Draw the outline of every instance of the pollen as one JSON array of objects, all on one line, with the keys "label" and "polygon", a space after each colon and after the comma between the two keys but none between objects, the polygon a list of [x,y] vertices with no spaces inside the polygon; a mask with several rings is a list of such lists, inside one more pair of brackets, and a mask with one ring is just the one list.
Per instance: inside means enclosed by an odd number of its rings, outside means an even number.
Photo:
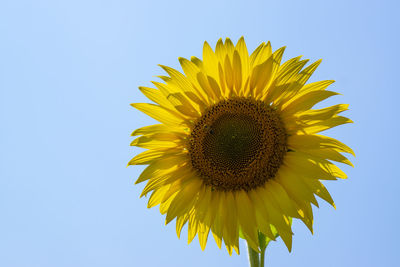
[{"label": "pollen", "polygon": [[207,185],[218,191],[232,191],[243,190],[248,191],[263,185],[270,179],[274,178],[283,161],[284,156],[287,150],[287,134],[278,112],[265,102],[250,98],[238,97],[221,101],[207,109],[194,125],[189,138],[188,148],[192,166]]}]

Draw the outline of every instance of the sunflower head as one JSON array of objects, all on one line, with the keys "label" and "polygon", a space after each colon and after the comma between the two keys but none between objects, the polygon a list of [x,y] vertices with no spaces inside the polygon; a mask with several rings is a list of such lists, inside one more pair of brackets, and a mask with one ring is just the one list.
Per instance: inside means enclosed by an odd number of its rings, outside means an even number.
[{"label": "sunflower head", "polygon": [[334,206],[333,200],[321,181],[347,177],[332,161],[353,165],[341,152],[355,154],[349,147],[335,139],[317,134],[332,127],[351,122],[348,118],[337,115],[347,109],[348,105],[340,104],[320,109],[312,109],[315,104],[338,93],[326,90],[333,81],[327,80],[307,84],[308,80],[321,61],[317,61],[305,67],[308,61],[297,57],[281,63],[284,47],[272,52],[270,43],[263,43],[249,56],[244,39],[240,39],[235,46],[228,38],[224,43],[220,38],[214,51],[205,41],[203,51],[203,60],[192,56],[191,60],[179,58],[184,73],[162,65],[168,76],[161,76],[162,82],[153,82],[156,88],[139,87],[142,93],[155,103],[136,103],[132,105],[161,123],[140,128],[131,133],[136,137],[131,145],[148,149],[131,159],[129,165],[148,165],[139,177],[137,183],[148,181],[141,196],[151,193],[148,204],[148,208],[159,205],[161,214],[166,214],[166,224],[176,219],[176,230],[179,238],[183,226],[187,224],[189,243],[197,235],[202,249],[204,250],[210,231],[219,247],[224,243],[230,255],[234,249],[239,254],[239,233],[255,251],[260,251],[259,232],[274,241],[278,234],[290,251],[292,242],[291,218],[301,219],[312,233],[313,216],[311,204],[318,207],[317,196]]}]

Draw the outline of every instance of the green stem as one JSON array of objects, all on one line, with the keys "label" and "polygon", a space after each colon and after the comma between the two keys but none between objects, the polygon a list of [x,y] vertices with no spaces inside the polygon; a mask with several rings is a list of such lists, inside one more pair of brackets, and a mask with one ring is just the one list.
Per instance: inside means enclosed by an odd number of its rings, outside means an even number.
[{"label": "green stem", "polygon": [[265,259],[265,252],[270,240],[268,239],[267,238],[263,233],[259,232],[258,235],[261,252],[260,255],[260,267],[264,267]]},{"label": "green stem", "polygon": [[265,259],[265,250],[266,249],[262,250],[260,257],[260,267],[264,267]]},{"label": "green stem", "polygon": [[249,256],[250,267],[261,267],[260,264],[260,260],[259,253],[255,251],[251,248],[249,244],[247,244],[248,248],[248,252]]}]

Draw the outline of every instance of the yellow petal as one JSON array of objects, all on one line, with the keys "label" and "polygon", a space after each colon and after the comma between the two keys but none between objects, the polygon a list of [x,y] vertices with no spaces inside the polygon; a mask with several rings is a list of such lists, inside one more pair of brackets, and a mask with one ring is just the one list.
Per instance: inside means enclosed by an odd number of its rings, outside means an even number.
[{"label": "yellow petal", "polygon": [[325,90],[328,86],[335,82],[334,80],[322,80],[324,81],[313,82],[315,83],[310,83],[302,87],[299,92],[299,96],[310,92],[317,91],[321,91]]},{"label": "yellow petal", "polygon": [[225,42],[225,46],[227,53],[227,54],[230,58],[231,59],[232,59],[234,51],[234,46],[232,42],[229,38],[226,38]]},{"label": "yellow petal", "polygon": [[296,153],[290,152],[291,153],[287,153],[284,159],[284,163],[283,164],[292,169],[297,173],[306,175],[311,178],[325,180],[336,180],[336,176],[332,173],[326,170],[316,163],[306,158],[300,156],[296,156]]},{"label": "yellow petal", "polygon": [[279,206],[282,211],[286,214],[291,217],[299,218],[303,216],[304,214],[302,215],[300,210],[296,210],[295,206],[294,206],[292,201],[285,190],[284,189],[280,184],[271,179],[265,186],[265,190],[270,194],[272,201],[276,204],[274,205]]},{"label": "yellow petal", "polygon": [[227,54],[224,61],[224,68],[225,80],[227,88],[227,91],[228,95],[234,93],[233,87],[234,85],[234,75],[231,63],[229,58]]},{"label": "yellow petal", "polygon": [[196,103],[200,106],[201,109],[205,109],[205,108],[209,102],[209,97],[202,90],[198,90],[201,88],[197,80],[197,74],[202,71],[192,62],[184,58],[179,58],[180,63],[183,70],[193,87],[193,92],[186,92],[189,98],[190,98]]},{"label": "yellow petal", "polygon": [[202,61],[198,58],[194,56],[191,57],[191,62],[192,62],[203,72],[205,72],[204,65]]},{"label": "yellow petal", "polygon": [[332,148],[338,151],[349,153],[355,156],[353,150],[349,147],[336,139],[325,136],[319,135],[293,135],[288,138],[288,144],[289,148],[293,148],[294,150],[299,149],[299,150],[304,149],[317,149]]},{"label": "yellow petal", "polygon": [[[175,92],[166,84],[155,82],[152,83],[157,86],[156,87],[160,89],[160,90],[164,96],[164,97],[170,104],[173,108],[189,118],[196,118],[200,115],[198,111],[200,110],[199,105],[199,104],[192,101],[188,98],[185,96],[191,92],[188,92],[184,94],[180,92]],[[198,99],[196,99],[196,101],[201,101]]]},{"label": "yellow petal", "polygon": [[240,226],[245,237],[248,243],[255,251],[259,251],[259,247],[257,229],[255,224],[256,220],[255,213],[253,208],[253,204],[249,198],[247,192],[243,191],[239,191],[235,193],[236,206],[238,213],[238,218]]},{"label": "yellow petal", "polygon": [[169,74],[171,78],[177,85],[182,92],[191,91],[193,91],[193,87],[183,74],[176,70],[167,66],[159,65],[162,68]]},{"label": "yellow petal", "polygon": [[297,92],[302,86],[299,81],[300,74],[299,73],[308,61],[308,60],[297,61],[298,57],[292,62],[285,67],[287,68],[279,68],[279,71],[272,87],[275,89],[272,98],[276,106],[280,106],[286,103],[287,99],[291,99],[296,96]]},{"label": "yellow petal", "polygon": [[163,186],[153,191],[149,199],[147,208],[151,208],[155,206],[160,204],[162,200],[164,195],[168,189],[168,186]]},{"label": "yellow petal", "polygon": [[206,246],[207,241],[210,229],[210,226],[204,223],[200,223],[200,225],[198,233],[199,242],[202,250],[204,251],[204,250]]},{"label": "yellow petal", "polygon": [[208,95],[212,102],[215,102],[218,98],[216,94],[210,85],[204,73],[201,72],[197,74],[197,80],[200,85],[200,86],[204,92]]},{"label": "yellow petal", "polygon": [[188,244],[190,244],[193,240],[197,234],[200,226],[199,222],[195,218],[194,213],[190,213],[188,225]]},{"label": "yellow petal", "polygon": [[318,67],[322,61],[322,59],[320,59],[311,64],[303,70],[301,71],[297,80],[297,81],[299,84],[304,85],[308,80],[314,72]]},{"label": "yellow petal", "polygon": [[298,115],[298,119],[303,120],[325,120],[331,118],[336,115],[344,111],[348,110],[348,104],[339,104],[333,106],[321,109],[309,110],[306,111]]},{"label": "yellow petal", "polygon": [[241,37],[236,45],[235,49],[238,53],[240,58],[242,71],[242,81],[246,81],[249,75],[249,69],[250,65],[249,60],[249,56],[247,48],[243,37]]},{"label": "yellow petal", "polygon": [[250,65],[251,67],[255,67],[260,64],[261,64],[267,60],[272,54],[272,50],[270,42],[269,42],[266,44],[263,42],[260,46],[255,49],[255,51],[251,54],[250,59]]},{"label": "yellow petal", "polygon": [[223,193],[225,194],[225,203],[224,220],[224,224],[223,235],[226,246],[229,247],[235,246],[238,242],[239,235],[238,228],[238,222],[237,209],[233,193],[228,191],[228,192]]},{"label": "yellow petal", "polygon": [[185,213],[187,214],[182,215],[178,217],[177,216],[176,225],[176,231],[178,238],[180,238],[181,232],[181,231],[183,227],[187,222],[189,218],[189,213]]},{"label": "yellow petal", "polygon": [[242,67],[240,58],[239,54],[235,49],[233,56],[233,61],[232,65],[234,81],[234,89],[237,95],[239,95],[239,93],[242,88]]},{"label": "yellow petal", "polygon": [[286,216],[282,215],[282,213],[278,211],[276,206],[275,206],[271,200],[269,194],[262,194],[262,197],[265,205],[267,209],[268,215],[270,219],[272,224],[274,225],[282,239],[286,245],[289,251],[291,251],[292,241],[292,233],[290,225],[290,222]]},{"label": "yellow petal", "polygon": [[330,129],[334,127],[349,123],[353,123],[353,121],[345,117],[341,116],[336,116],[329,119],[323,120],[322,121],[310,122],[305,125],[300,126],[296,127],[296,133],[301,134],[312,134],[319,133],[326,130]]},{"label": "yellow petal", "polygon": [[147,150],[139,154],[132,159],[128,164],[129,165],[145,165],[157,160],[182,153],[179,149],[170,149],[166,150]]},{"label": "yellow petal", "polygon": [[218,65],[219,77],[219,83],[221,91],[221,95],[224,96],[229,96],[229,91],[226,84],[224,71],[222,66],[220,62]]},{"label": "yellow petal", "polygon": [[174,149],[178,149],[178,147],[182,146],[183,139],[177,135],[173,135],[172,133],[168,134],[163,134],[159,133],[157,134],[149,135],[147,136],[143,136],[139,137],[132,141],[130,145],[139,147],[147,149],[170,149],[168,148]]},{"label": "yellow petal", "polygon": [[183,166],[185,166],[184,162],[188,161],[187,160],[187,155],[182,155],[178,154],[176,155],[171,155],[161,159],[151,162],[149,166],[148,165],[139,176],[139,177],[135,183],[136,184],[140,183],[153,178],[153,179],[157,177],[181,168],[179,171],[180,172],[184,170]]},{"label": "yellow petal", "polygon": [[184,124],[185,123],[182,117],[177,117],[176,114],[169,110],[160,106],[152,104],[142,103],[134,103],[130,105],[132,106],[153,118],[160,122],[165,124],[167,125],[178,126],[178,127]]},{"label": "yellow petal", "polygon": [[307,93],[296,98],[286,106],[283,105],[282,109],[284,113],[288,114],[292,114],[310,109],[316,104],[332,96],[337,95],[338,95],[338,93],[330,91],[314,91]]},{"label": "yellow petal", "polygon": [[187,128],[186,132],[184,127],[173,127],[162,124],[154,124],[156,125],[152,125],[139,128],[132,133],[131,136],[146,135],[150,135],[156,133],[169,133],[174,132],[172,133],[178,134],[187,135],[188,129],[189,128]]},{"label": "yellow petal", "polygon": [[307,187],[296,172],[282,165],[279,170],[279,176],[275,179],[288,193],[292,198],[302,201],[307,201],[312,203],[318,207],[318,203],[315,198],[312,191]]},{"label": "yellow petal", "polygon": [[263,63],[258,65],[254,68],[250,77],[250,90],[252,90],[255,97],[263,97],[259,95],[261,94],[266,86],[272,81],[273,75],[274,65],[274,61],[273,57],[271,57]]},{"label": "yellow petal", "polygon": [[169,171],[170,170],[162,172],[156,174],[158,175],[153,175],[147,183],[140,196],[140,197],[145,196],[150,192],[157,189],[167,185],[179,179],[179,176],[176,175],[176,171],[173,170]]},{"label": "yellow petal", "polygon": [[173,109],[173,105],[169,102],[161,91],[153,88],[145,87],[139,87],[140,91],[148,98],[152,101],[158,104],[167,108]]},{"label": "yellow petal", "polygon": [[189,211],[192,207],[197,198],[200,188],[203,182],[201,179],[194,178],[180,191],[178,193],[172,202],[167,212],[166,220],[166,224],[176,217],[181,215]]},{"label": "yellow petal", "polygon": [[212,89],[215,96],[217,100],[217,101],[221,99],[221,95],[222,93],[221,88],[220,88],[218,83],[213,77],[207,76],[208,82],[210,86],[211,90]]},{"label": "yellow petal", "polygon": [[223,235],[223,228],[224,218],[223,213],[225,210],[225,204],[223,200],[224,198],[223,193],[217,193],[219,194],[214,194],[215,196],[214,204],[210,208],[214,209],[215,217],[214,223],[212,225],[212,233],[215,240],[219,248],[221,248]]},{"label": "yellow petal", "polygon": [[219,78],[218,77],[218,59],[214,52],[207,42],[205,42],[203,48],[203,57],[204,67],[207,74],[207,75],[212,77],[215,79]]},{"label": "yellow petal", "polygon": [[320,181],[313,179],[308,179],[304,177],[300,177],[314,193],[315,194],[330,204],[335,208],[335,205],[333,200],[327,189],[325,187]]},{"label": "yellow petal", "polygon": [[176,180],[172,182],[164,196],[162,200],[162,203],[167,201],[171,198],[174,198],[174,195],[187,185],[191,180],[196,178],[196,176],[191,169],[192,168],[182,168],[179,172],[179,173],[174,174],[180,179],[176,179]]},{"label": "yellow petal", "polygon": [[260,231],[272,240],[275,240],[275,236],[272,232],[270,225],[271,221],[268,216],[267,209],[265,206],[264,202],[260,196],[260,194],[264,194],[267,193],[263,190],[259,190],[261,189],[259,188],[252,190],[248,192],[251,201],[255,208],[255,212],[257,225]]},{"label": "yellow petal", "polygon": [[325,149],[301,149],[297,151],[299,151],[306,154],[320,159],[324,159],[331,160],[346,164],[353,167],[355,166],[344,156],[335,150],[333,149],[327,148]]},{"label": "yellow petal", "polygon": [[160,205],[160,212],[161,214],[165,214],[167,212],[170,205],[172,201],[176,195],[178,193],[176,193],[172,195],[168,200],[164,201],[163,200],[161,204]]},{"label": "yellow petal", "polygon": [[215,53],[218,58],[219,62],[223,62],[227,53],[227,52],[223,43],[222,39],[220,38],[217,42],[215,50]]}]

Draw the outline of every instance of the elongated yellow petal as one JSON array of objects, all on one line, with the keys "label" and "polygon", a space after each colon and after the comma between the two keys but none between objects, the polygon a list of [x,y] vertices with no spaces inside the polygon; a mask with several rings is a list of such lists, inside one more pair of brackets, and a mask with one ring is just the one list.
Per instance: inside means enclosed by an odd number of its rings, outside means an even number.
[{"label": "elongated yellow petal", "polygon": [[242,66],[239,54],[235,49],[233,56],[233,60],[232,65],[234,81],[234,88],[236,95],[239,95],[239,93],[242,88]]},{"label": "elongated yellow petal", "polygon": [[193,91],[192,85],[187,80],[185,76],[178,71],[174,69],[167,66],[159,65],[162,68],[169,74],[171,78],[177,85],[182,92],[191,91]]},{"label": "elongated yellow petal", "polygon": [[212,226],[212,230],[213,236],[219,248],[221,248],[223,235],[223,228],[224,226],[226,209],[225,204],[225,194],[222,192],[218,194],[216,194],[217,197],[213,206],[213,207],[216,211],[215,212],[215,220]]},{"label": "elongated yellow petal", "polygon": [[201,87],[197,80],[197,74],[201,71],[197,65],[192,62],[184,58],[179,58],[179,60],[183,70],[192,86],[193,86],[193,91],[189,92],[186,92],[186,95],[196,103],[198,104],[201,110],[204,110],[208,103],[210,103],[209,98],[204,91],[198,89],[202,88]]},{"label": "elongated yellow petal", "polygon": [[190,100],[191,99],[185,96],[188,95],[192,92],[183,93],[175,91],[165,84],[156,82],[153,82],[154,86],[155,84],[157,88],[159,88],[162,93],[164,97],[172,106],[174,110],[176,110],[185,116],[186,116],[192,119],[196,118],[200,115],[198,111],[200,110],[200,106],[198,104],[199,100],[197,99],[196,98],[197,103]]},{"label": "elongated yellow petal", "polygon": [[177,193],[175,193],[169,198],[167,199],[169,200],[163,201],[162,202],[160,205],[159,209],[161,214],[163,214],[167,213],[168,210],[170,205]]},{"label": "elongated yellow petal", "polygon": [[147,183],[140,196],[141,197],[145,196],[150,192],[157,189],[169,184],[173,182],[174,181],[179,179],[179,177],[175,175],[173,171],[166,171],[161,174],[156,175],[158,176],[153,176]]},{"label": "elongated yellow petal", "polygon": [[227,247],[231,247],[235,246],[238,242],[239,235],[238,228],[238,224],[237,209],[233,193],[231,192],[226,192],[225,195],[225,206],[226,204],[225,210],[226,208],[224,219],[224,226],[225,226],[223,230],[224,241]]},{"label": "elongated yellow petal", "polygon": [[227,53],[227,54],[230,58],[231,59],[232,59],[234,51],[234,46],[232,42],[229,38],[226,38],[225,42],[225,46]]},{"label": "elongated yellow petal", "polygon": [[324,120],[320,121],[311,121],[307,123],[304,125],[296,127],[296,132],[294,133],[301,134],[308,134],[308,135],[322,132],[323,131],[330,129],[334,127],[339,126],[344,124],[353,123],[353,121],[345,117],[341,116],[336,116],[329,119]]},{"label": "elongated yellow petal", "polygon": [[197,200],[198,193],[200,188],[202,184],[202,180],[194,178],[180,191],[178,193],[172,202],[167,212],[166,221],[167,225],[171,220],[180,215],[184,214],[190,210],[193,205],[193,202]]},{"label": "elongated yellow petal", "polygon": [[273,78],[274,64],[274,59],[275,58],[271,57],[268,59],[263,63],[258,65],[254,68],[250,78],[250,90],[252,90],[255,97],[263,97],[259,94],[261,94],[266,86],[271,82]]},{"label": "elongated yellow petal", "polygon": [[171,109],[173,109],[174,108],[172,104],[169,102],[161,91],[153,88],[145,87],[139,87],[140,91],[148,98],[152,101],[160,105],[161,106]]},{"label": "elongated yellow petal", "polygon": [[200,72],[200,73],[197,74],[197,80],[201,87],[204,92],[208,95],[212,102],[215,102],[218,98],[215,91],[212,88],[209,83],[205,74]]},{"label": "elongated yellow petal", "polygon": [[220,38],[217,43],[216,45],[215,52],[216,56],[217,56],[220,63],[224,61],[225,57],[227,54],[227,52],[222,40],[222,38]]},{"label": "elongated yellow petal", "polygon": [[183,140],[176,135],[174,136],[177,138],[172,138],[173,134],[154,134],[150,136],[142,136],[137,138],[131,142],[131,146],[135,146],[147,149],[158,149],[167,148],[178,149],[182,144]]},{"label": "elongated yellow petal", "polygon": [[132,132],[131,136],[146,135],[151,135],[155,133],[172,133],[176,134],[187,135],[187,131],[184,130],[188,128],[182,127],[174,127],[168,126],[164,124],[157,124],[153,125],[147,126],[140,128],[139,128],[133,132]]},{"label": "elongated yellow petal", "polygon": [[169,186],[163,186],[153,191],[149,199],[147,207],[150,208],[151,208],[158,205],[162,202],[163,197],[167,190],[168,190]]},{"label": "elongated yellow petal", "polygon": [[251,55],[250,58],[250,66],[253,67],[257,66],[257,65],[261,64],[267,60],[272,54],[272,50],[270,42],[266,43],[268,44],[263,43],[258,47],[256,49]]},{"label": "elongated yellow petal", "polygon": [[271,200],[270,196],[268,194],[264,194],[262,195],[264,203],[267,209],[268,215],[272,223],[278,231],[278,232],[282,239],[285,243],[289,251],[291,251],[292,243],[292,234],[290,227],[290,222],[287,217],[286,217],[279,212],[276,207]]},{"label": "elongated yellow petal", "polygon": [[298,173],[302,173],[306,174],[311,178],[325,180],[336,180],[336,176],[330,172],[322,168],[317,164],[311,161],[306,158],[303,158],[295,155],[295,153],[289,152],[285,157],[284,162],[283,164]]},{"label": "elongated yellow petal", "polygon": [[212,77],[215,79],[219,78],[218,77],[218,58],[215,54],[212,49],[207,42],[205,42],[203,48],[203,60],[205,71],[207,75]]},{"label": "elongated yellow petal", "polygon": [[187,222],[189,218],[189,213],[187,213],[183,215],[177,217],[176,224],[176,231],[178,238],[180,238],[181,232],[181,231],[183,227]]},{"label": "elongated yellow petal", "polygon": [[272,232],[271,228],[270,227],[271,220],[268,216],[267,208],[265,206],[264,202],[260,196],[261,195],[265,193],[261,188],[257,188],[248,192],[250,199],[255,208],[255,213],[257,224],[259,228],[259,230],[269,238],[272,240],[275,240],[275,236]]},{"label": "elongated yellow petal", "polygon": [[249,75],[250,70],[248,69],[250,68],[249,57],[248,51],[243,37],[241,37],[236,45],[235,49],[238,53],[241,62],[242,76],[242,80],[244,83],[247,79]]},{"label": "elongated yellow petal", "polygon": [[178,127],[184,124],[186,124],[185,123],[182,117],[176,116],[178,115],[169,110],[160,106],[152,104],[142,103],[135,103],[130,105],[132,106],[153,118],[162,123]]},{"label": "elongated yellow petal", "polygon": [[353,150],[349,147],[336,139],[325,136],[319,135],[293,135],[288,138],[288,147],[295,149],[317,149],[332,148],[338,151],[349,153],[355,156]]},{"label": "elongated yellow petal", "polygon": [[176,177],[180,178],[172,182],[164,196],[162,200],[162,203],[169,201],[170,198],[174,198],[175,195],[183,188],[193,179],[198,177],[193,173],[194,172],[190,169],[184,169],[182,168],[179,173],[175,173],[175,177]]},{"label": "elongated yellow petal", "polygon": [[313,157],[319,158],[320,159],[324,159],[331,160],[346,164],[353,167],[355,166],[344,156],[335,150],[333,149],[327,148],[325,149],[301,149],[297,150],[299,151]]},{"label": "elongated yellow petal", "polygon": [[338,95],[338,93],[330,91],[314,91],[307,93],[297,98],[291,102],[287,106],[282,108],[283,112],[288,114],[292,114],[310,109],[316,104],[332,96],[337,95]]},{"label": "elongated yellow petal", "polygon": [[152,161],[141,174],[136,182],[136,184],[147,180],[151,178],[154,178],[165,173],[170,172],[177,169],[181,166],[185,165],[185,162],[187,158],[187,155],[178,154],[172,155],[167,155],[163,158],[158,160]]},{"label": "elongated yellow petal", "polygon": [[228,95],[234,93],[234,76],[233,69],[231,64],[230,59],[228,55],[226,55],[224,62],[224,70],[226,86],[227,86]]},{"label": "elongated yellow petal", "polygon": [[270,180],[265,186],[266,193],[269,193],[271,197],[271,201],[275,203],[274,205],[278,206],[284,213],[291,217],[299,218],[305,215],[303,214],[302,214],[300,210],[296,210],[295,206],[294,206],[292,201],[285,190],[284,190],[280,184],[273,180]]},{"label": "elongated yellow petal", "polygon": [[129,165],[144,165],[152,163],[154,161],[171,156],[172,155],[176,155],[182,153],[182,151],[178,149],[169,149],[167,150],[148,150],[141,153],[134,157],[128,164]]},{"label": "elongated yellow petal", "polygon": [[209,85],[212,90],[214,95],[215,95],[216,99],[218,100],[222,99],[221,94],[222,96],[222,91],[218,83],[213,77],[207,76],[207,78]]},{"label": "elongated yellow petal", "polygon": [[255,251],[259,251],[259,247],[258,240],[257,230],[255,227],[254,223],[256,219],[253,207],[254,206],[247,194],[247,192],[237,192],[235,195],[236,205],[238,212],[238,217],[241,229],[249,244]]},{"label": "elongated yellow petal", "polygon": [[[317,91],[321,91],[325,90],[328,86],[335,82],[334,80],[323,80],[325,81],[320,81],[312,83],[310,83],[304,86],[299,90],[298,95],[299,96],[306,94],[310,92]],[[288,100],[288,104],[292,101]]]},{"label": "elongated yellow petal", "polygon": [[313,179],[308,179],[304,177],[300,177],[304,182],[314,193],[315,194],[330,204],[335,208],[336,208],[333,200],[327,189],[325,187],[320,181]]},{"label": "elongated yellow petal", "polygon": [[339,104],[333,106],[321,109],[309,110],[299,114],[297,119],[304,120],[324,120],[329,119],[338,114],[342,112],[347,110],[349,105],[347,104]]},{"label": "elongated yellow petal", "polygon": [[314,196],[312,191],[308,188],[295,172],[288,168],[283,165],[279,170],[280,176],[275,180],[281,185],[283,186],[288,193],[292,198],[300,200],[304,200],[312,203],[318,207],[318,203]]},{"label": "elongated yellow petal", "polygon": [[204,223],[200,223],[200,225],[198,235],[200,246],[202,250],[204,250],[206,246],[207,241],[210,229],[210,226]]},{"label": "elongated yellow petal", "polygon": [[194,212],[191,212],[189,217],[188,228],[188,244],[190,244],[193,240],[197,234],[200,227],[200,223],[195,218]]}]

